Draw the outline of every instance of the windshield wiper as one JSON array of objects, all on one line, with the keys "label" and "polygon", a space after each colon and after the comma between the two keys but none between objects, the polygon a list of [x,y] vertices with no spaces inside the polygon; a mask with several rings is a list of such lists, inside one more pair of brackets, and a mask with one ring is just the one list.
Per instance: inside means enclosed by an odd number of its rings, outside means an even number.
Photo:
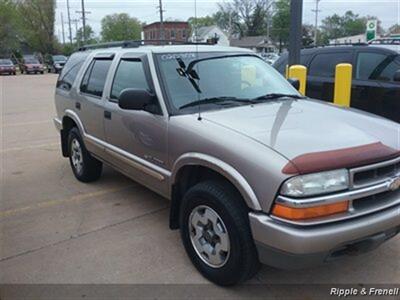
[{"label": "windshield wiper", "polygon": [[261,96],[252,99],[253,101],[262,100],[272,100],[282,98],[302,99],[303,99],[307,98],[306,97],[294,94],[273,93],[272,93]]},{"label": "windshield wiper", "polygon": [[179,109],[183,109],[189,107],[191,107],[204,104],[216,104],[224,102],[235,102],[248,104],[252,104],[256,103],[256,102],[250,99],[244,99],[233,97],[229,97],[225,96],[223,97],[215,97],[202,99],[195,101],[191,102],[180,107],[179,108]]}]

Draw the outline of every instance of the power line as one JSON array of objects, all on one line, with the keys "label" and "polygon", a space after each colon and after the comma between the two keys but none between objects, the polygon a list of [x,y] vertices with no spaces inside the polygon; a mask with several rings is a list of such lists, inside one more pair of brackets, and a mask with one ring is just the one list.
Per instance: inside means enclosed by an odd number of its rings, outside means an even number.
[{"label": "power line", "polygon": [[322,11],[318,9],[319,7],[319,2],[322,0],[315,0],[316,7],[311,11],[315,13],[315,20],[314,37],[314,45],[317,45],[318,31],[318,13]]}]

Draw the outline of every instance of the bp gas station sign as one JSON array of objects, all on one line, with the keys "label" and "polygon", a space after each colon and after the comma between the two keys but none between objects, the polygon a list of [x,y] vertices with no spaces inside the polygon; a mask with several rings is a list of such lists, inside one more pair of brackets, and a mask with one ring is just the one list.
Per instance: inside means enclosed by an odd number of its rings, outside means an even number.
[{"label": "bp gas station sign", "polygon": [[366,38],[367,42],[372,40],[376,38],[377,24],[377,20],[369,20],[368,22],[367,20],[366,31]]}]

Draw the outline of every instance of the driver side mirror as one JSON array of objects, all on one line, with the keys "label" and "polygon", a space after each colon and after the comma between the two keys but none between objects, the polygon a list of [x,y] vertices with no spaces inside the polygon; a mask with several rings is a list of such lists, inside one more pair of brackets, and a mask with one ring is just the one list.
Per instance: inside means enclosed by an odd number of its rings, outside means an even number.
[{"label": "driver side mirror", "polygon": [[300,81],[296,78],[289,78],[287,79],[290,84],[297,90],[299,90],[300,86]]},{"label": "driver side mirror", "polygon": [[153,105],[156,101],[156,96],[152,94],[148,91],[143,89],[128,88],[123,90],[120,95],[118,100],[118,104],[121,109],[132,110],[146,110],[146,106]]},{"label": "driver side mirror", "polygon": [[400,82],[400,69],[398,70],[394,73],[393,80],[394,81]]}]

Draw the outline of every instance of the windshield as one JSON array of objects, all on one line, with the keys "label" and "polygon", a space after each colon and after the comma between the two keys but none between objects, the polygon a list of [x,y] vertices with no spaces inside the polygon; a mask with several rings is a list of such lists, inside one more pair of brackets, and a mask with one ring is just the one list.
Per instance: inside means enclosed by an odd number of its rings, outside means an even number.
[{"label": "windshield", "polygon": [[65,56],[61,55],[55,55],[57,56],[53,56],[53,60],[56,61],[66,61],[67,59]]},{"label": "windshield", "polygon": [[35,59],[25,59],[25,63],[28,64],[39,64],[39,61]]},{"label": "windshield", "polygon": [[0,59],[0,65],[13,65],[12,61],[8,59]]},{"label": "windshield", "polygon": [[[258,57],[251,55],[242,55],[231,53],[218,54],[217,58],[215,53],[206,53],[185,53],[163,54],[157,55],[157,58],[166,92],[170,102],[175,111],[184,108],[190,110],[195,109],[189,104],[201,100],[219,98],[228,99],[233,98],[242,100],[230,104],[235,105],[240,105],[249,104],[253,102],[243,103],[245,99],[263,102],[263,100],[256,98],[271,94],[284,94],[301,96],[279,73]],[[215,109],[217,102],[213,103],[210,101],[201,109]]]}]

